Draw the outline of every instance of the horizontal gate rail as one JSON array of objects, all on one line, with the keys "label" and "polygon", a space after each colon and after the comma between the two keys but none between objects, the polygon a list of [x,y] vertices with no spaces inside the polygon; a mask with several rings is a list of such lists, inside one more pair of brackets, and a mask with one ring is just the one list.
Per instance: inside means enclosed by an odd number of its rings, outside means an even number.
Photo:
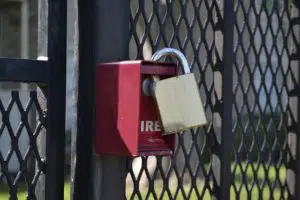
[{"label": "horizontal gate rail", "polygon": [[49,68],[48,61],[33,60],[25,59],[4,58],[0,58],[0,81],[5,81],[26,82],[47,83],[49,79]]}]

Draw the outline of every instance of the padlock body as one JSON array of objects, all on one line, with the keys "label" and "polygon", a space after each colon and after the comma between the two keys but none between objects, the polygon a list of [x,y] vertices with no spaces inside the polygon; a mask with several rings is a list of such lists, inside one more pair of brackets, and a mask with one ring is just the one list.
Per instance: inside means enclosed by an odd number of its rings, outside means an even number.
[{"label": "padlock body", "polygon": [[163,128],[163,134],[165,135],[175,133],[179,133],[193,128],[200,127],[206,124],[207,120],[205,114],[198,87],[197,82],[193,73],[190,73],[182,75],[173,77],[162,80],[157,82],[154,92],[157,103],[158,108],[160,112],[161,121]]},{"label": "padlock body", "polygon": [[127,156],[167,155],[171,155],[174,150],[175,142],[175,138],[173,135],[163,136],[162,131],[159,112],[155,101],[152,96],[145,96],[142,90],[142,85],[143,81],[152,75],[159,75],[162,79],[171,77],[176,75],[176,65],[167,63],[159,63],[147,61],[121,61],[123,62],[107,63],[98,64],[96,72],[96,134],[95,149],[97,154],[109,154]]}]

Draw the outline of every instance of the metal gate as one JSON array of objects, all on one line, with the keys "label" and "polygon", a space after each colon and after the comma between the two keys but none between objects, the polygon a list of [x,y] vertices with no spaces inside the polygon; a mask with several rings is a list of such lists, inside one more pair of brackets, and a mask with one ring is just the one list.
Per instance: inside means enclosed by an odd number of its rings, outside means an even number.
[{"label": "metal gate", "polygon": [[[177,137],[177,146],[174,156],[168,158],[158,157],[143,157],[128,160],[126,195],[127,199],[288,199],[299,199],[300,167],[299,151],[299,101],[300,23],[299,0],[222,1],[196,0],[173,1],[169,0],[131,0],[129,55],[130,59],[148,59],[155,50],[164,47],[175,47],[184,52],[199,83],[199,88],[210,123],[205,127],[189,131]],[[23,105],[17,92],[12,92],[11,99],[6,107],[0,100],[0,109],[2,120],[0,127],[0,140],[7,131],[11,142],[8,154],[0,153],[0,184],[6,182],[9,191],[10,199],[17,199],[20,181],[23,179],[26,183],[28,199],[36,199],[36,185],[45,178],[45,199],[63,199],[64,169],[64,136],[66,44],[66,2],[61,0],[49,0],[48,53],[48,61],[27,60],[0,58],[0,80],[37,83],[47,99],[47,105],[42,105],[36,92],[31,92],[27,105]],[[91,144],[84,131],[88,130],[92,136],[90,123],[92,119],[93,105],[86,104],[94,94],[92,90],[85,90],[86,85],[82,83],[80,87],[81,94],[80,111],[81,121],[77,152],[80,152],[77,162],[78,179],[74,189],[86,196],[89,188],[90,163],[84,163],[91,158]],[[22,130],[26,130],[30,141],[24,155],[20,152],[19,139]],[[20,112],[20,122],[16,131],[11,127],[10,114],[13,106]],[[85,62],[92,66],[93,60],[89,61],[89,53],[84,54],[83,47],[87,49],[95,42],[90,39],[89,43],[81,46],[81,66]],[[29,127],[28,114],[34,105],[37,111],[38,119],[36,127]],[[12,176],[7,168],[13,153],[19,164],[18,172]],[[41,153],[36,141],[40,134],[46,134],[46,155]],[[119,41],[108,41],[102,54],[119,53],[112,48],[112,42],[125,44],[123,39]],[[90,31],[79,38],[93,38],[92,32],[88,28],[93,27],[84,21],[79,20],[81,28]],[[27,168],[27,162],[33,157],[36,164],[35,174],[30,177]],[[88,81],[94,70],[82,68],[83,76]],[[87,14],[92,7],[78,7]],[[103,35],[114,35],[114,30]],[[93,81],[87,82],[88,86],[93,87]],[[83,120],[83,115],[91,117]],[[111,177],[106,177],[109,183]],[[126,33],[123,38],[128,39]],[[123,13],[110,13],[114,15]]]},{"label": "metal gate", "polygon": [[[28,98],[27,102],[22,102],[20,97],[21,95],[19,91],[12,91],[10,99],[8,104],[3,103],[3,95],[0,99],[0,113],[1,118],[0,127],[0,140],[4,140],[8,138],[8,149],[1,149],[0,156],[0,181],[1,187],[6,185],[6,191],[9,191],[9,199],[16,199],[21,198],[19,191],[24,186],[27,192],[26,199],[63,199],[64,185],[64,149],[65,119],[66,58],[66,1],[58,0],[48,0],[48,7],[48,19],[48,47],[46,47],[48,61],[5,58],[0,58],[0,82],[10,82],[35,83],[39,88],[38,92],[32,91],[27,94]],[[16,129],[12,125],[12,121],[11,113],[18,112],[20,117]],[[36,112],[37,118],[36,125],[32,127],[28,117],[30,112]],[[13,173],[9,170],[12,157],[14,157],[18,164],[17,170]],[[28,139],[28,145],[21,144],[20,136],[25,134]],[[35,168],[32,175],[29,169],[29,164],[33,161]],[[41,138],[46,138],[45,144],[43,142]],[[37,187],[40,187],[37,192]]]},{"label": "metal gate", "polygon": [[187,56],[192,70],[197,77],[201,94],[210,123],[205,127],[189,131],[177,137],[177,149],[174,156],[169,158],[157,157],[145,157],[129,159],[126,187],[126,199],[210,199],[214,198],[223,199],[299,199],[300,169],[299,149],[299,95],[300,27],[299,1],[267,0],[252,1],[194,0],[175,1],[165,0],[131,0],[130,45],[130,59],[149,59],[152,53],[163,47],[174,47],[179,49]]}]

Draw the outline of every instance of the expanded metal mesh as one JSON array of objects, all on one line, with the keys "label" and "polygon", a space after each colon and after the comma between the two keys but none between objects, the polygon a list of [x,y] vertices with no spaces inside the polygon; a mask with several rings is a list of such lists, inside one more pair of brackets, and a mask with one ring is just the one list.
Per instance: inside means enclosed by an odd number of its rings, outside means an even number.
[{"label": "expanded metal mesh", "polygon": [[218,4],[216,1],[143,1],[131,0],[131,7],[132,11],[131,26],[130,55],[130,59],[149,59],[152,53],[161,48],[166,47],[172,47],[181,50],[186,56],[193,72],[196,74],[199,87],[209,123],[206,127],[188,131],[177,137],[177,147],[173,157],[146,157],[136,158],[128,164],[127,189],[127,198],[130,199],[190,199],[194,198],[199,199],[210,197],[213,189],[212,186],[214,175],[212,168],[212,149],[216,141],[215,129],[220,129],[217,125],[212,122],[214,110],[216,108],[217,90],[214,84],[214,66],[219,61],[220,53],[216,50],[217,24],[218,20],[222,13]]},{"label": "expanded metal mesh", "polygon": [[266,199],[287,199],[287,193],[286,171],[288,154],[287,145],[287,127],[288,123],[287,112],[288,97],[286,81],[290,57],[289,49],[291,44],[289,45],[290,24],[289,1],[243,1],[235,4],[235,9],[236,19],[234,31],[234,51],[236,59],[233,67],[234,75],[234,107],[233,112],[234,126],[233,130],[235,137],[233,150],[235,155],[232,164],[232,172],[233,178],[231,199],[243,199],[249,197],[253,199],[261,198]]},{"label": "expanded metal mesh", "polygon": [[[287,175],[288,167],[295,171],[297,166],[291,160],[296,156],[291,153],[288,137],[288,133],[296,130],[297,117],[291,113],[295,107],[289,101],[288,94],[298,83],[297,73],[290,63],[294,60],[299,63],[299,51],[296,56],[291,50],[293,45],[299,45],[300,41],[296,39],[297,31],[291,28],[297,20],[293,20],[292,1],[249,1],[234,1],[234,38],[233,43],[234,65],[230,68],[222,69],[223,51],[230,50],[223,47],[224,26],[224,12],[231,12],[224,10],[224,1],[193,0],[187,1],[153,0],[149,1],[137,0],[131,0],[131,18],[130,59],[150,59],[153,52],[164,47],[173,47],[179,49],[186,55],[192,70],[196,75],[201,95],[209,122],[207,126],[186,132],[182,135],[177,136],[177,149],[172,157],[162,157],[156,156],[135,158],[129,160],[126,190],[127,199],[210,199],[214,196],[221,199],[224,194],[220,185],[222,179],[230,180],[230,199],[285,199],[294,193],[287,185],[295,183]],[[234,124],[232,132],[221,132],[222,124],[227,120],[222,118],[222,100],[225,95],[233,95],[233,102],[232,119],[228,120]],[[224,82],[223,76],[224,70],[232,70],[233,74],[232,91],[222,91]],[[229,151],[223,153],[221,137],[223,134],[233,135]],[[220,172],[221,160],[230,160],[231,171],[227,173],[228,177]],[[295,126],[290,127],[289,122]]]},{"label": "expanded metal mesh", "polygon": [[44,158],[41,158],[40,154],[40,150],[37,145],[37,140],[40,132],[45,126],[45,117],[38,101],[36,92],[17,91],[3,90],[2,88],[0,102],[0,152],[0,184],[1,198],[12,199],[21,199],[26,197],[29,199],[36,199],[35,192],[36,186],[39,179],[44,172],[45,168]]}]

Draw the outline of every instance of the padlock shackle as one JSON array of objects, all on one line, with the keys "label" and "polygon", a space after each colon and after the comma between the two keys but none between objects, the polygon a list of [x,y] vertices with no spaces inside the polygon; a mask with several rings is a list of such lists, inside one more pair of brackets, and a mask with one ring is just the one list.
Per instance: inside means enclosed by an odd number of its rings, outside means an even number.
[{"label": "padlock shackle", "polygon": [[188,62],[186,58],[182,52],[176,49],[172,48],[164,48],[157,51],[152,55],[151,60],[156,61],[157,61],[163,57],[164,56],[170,56],[175,58],[180,62],[180,66],[181,66],[185,74],[190,73],[191,73]]}]

